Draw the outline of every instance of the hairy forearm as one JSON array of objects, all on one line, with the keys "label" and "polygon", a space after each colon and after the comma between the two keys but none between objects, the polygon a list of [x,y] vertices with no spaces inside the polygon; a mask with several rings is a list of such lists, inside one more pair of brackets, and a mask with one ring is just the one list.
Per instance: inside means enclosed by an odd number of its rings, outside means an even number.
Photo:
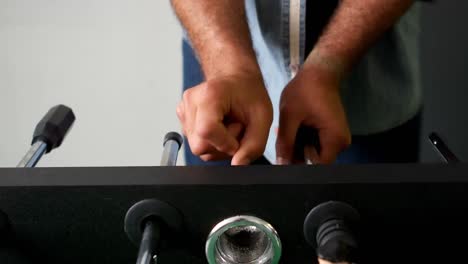
[{"label": "hairy forearm", "polygon": [[245,1],[217,0],[171,0],[174,10],[182,25],[186,30],[197,55],[200,61],[206,80],[225,74],[235,74],[246,71],[259,72],[259,69],[252,46],[249,31],[245,14]]},{"label": "hairy forearm", "polygon": [[324,66],[337,73],[341,76],[347,72],[384,32],[388,30],[412,5],[413,0],[342,0],[319,40],[311,53],[306,60],[306,64]]}]

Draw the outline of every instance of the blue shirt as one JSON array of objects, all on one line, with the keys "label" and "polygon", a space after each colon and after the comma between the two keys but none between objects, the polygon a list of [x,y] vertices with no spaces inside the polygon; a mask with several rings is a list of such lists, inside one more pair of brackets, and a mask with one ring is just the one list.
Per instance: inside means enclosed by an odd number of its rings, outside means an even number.
[{"label": "blue shirt", "polygon": [[[385,33],[375,45],[371,47],[342,84],[341,93],[352,135],[364,135],[381,132],[399,126],[412,118],[420,111],[422,103],[422,97],[419,62],[420,4],[416,2],[411,9],[389,30]],[[274,110],[274,117],[264,155],[274,165],[276,161],[275,143],[279,117],[279,102],[282,91],[294,75],[291,71],[291,64],[302,64],[307,55],[305,51],[306,43],[306,19],[312,19],[306,17],[306,0],[246,0],[246,13],[254,48]],[[294,54],[297,49],[297,59]]]}]

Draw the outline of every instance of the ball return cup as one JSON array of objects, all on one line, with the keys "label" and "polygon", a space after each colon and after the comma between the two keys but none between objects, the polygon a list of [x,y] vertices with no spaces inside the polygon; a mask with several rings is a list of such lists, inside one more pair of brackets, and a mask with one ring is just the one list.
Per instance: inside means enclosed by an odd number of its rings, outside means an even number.
[{"label": "ball return cup", "polygon": [[43,154],[61,145],[75,118],[71,109],[61,106],[52,109],[36,128],[32,148],[17,168],[0,168],[0,263],[138,263],[178,264],[182,263],[237,264],[285,263],[289,264],[316,263],[318,258],[333,262],[360,263],[462,263],[466,261],[464,237],[468,235],[468,166],[456,157],[438,135],[431,135],[430,140],[448,164],[389,164],[322,166],[293,165],[289,166],[253,166],[231,167],[176,166],[177,154],[184,140],[176,133],[168,133],[163,142],[164,149],[160,166],[142,167],[93,167],[33,168]]}]

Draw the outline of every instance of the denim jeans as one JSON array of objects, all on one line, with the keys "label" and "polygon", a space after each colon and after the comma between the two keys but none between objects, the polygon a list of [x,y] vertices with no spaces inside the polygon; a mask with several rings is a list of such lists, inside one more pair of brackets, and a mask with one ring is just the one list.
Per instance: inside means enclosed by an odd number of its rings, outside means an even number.
[{"label": "denim jeans", "polygon": [[[419,144],[421,121],[421,113],[414,117],[414,118],[402,125],[384,132],[365,136],[352,136],[352,145],[338,156],[336,163],[341,164],[374,163],[414,163],[419,161]],[[184,91],[203,82],[203,75],[197,59],[190,45],[183,41],[182,45],[183,59],[183,89]],[[205,162],[191,152],[189,144],[187,142],[184,146],[184,152],[186,165],[229,165],[230,161]],[[252,164],[255,165],[270,164],[265,158],[263,156]]]}]

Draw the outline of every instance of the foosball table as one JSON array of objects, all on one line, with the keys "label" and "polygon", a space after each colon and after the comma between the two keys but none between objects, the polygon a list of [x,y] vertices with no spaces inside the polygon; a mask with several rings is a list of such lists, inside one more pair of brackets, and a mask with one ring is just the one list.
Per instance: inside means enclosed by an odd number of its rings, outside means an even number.
[{"label": "foosball table", "polygon": [[0,169],[0,263],[16,264],[23,263],[110,263],[165,264],[188,263],[231,264],[244,263],[255,264],[278,263],[295,264],[316,263],[320,258],[335,263],[463,263],[467,261],[465,239],[468,234],[468,166],[456,158],[437,135],[431,135],[432,142],[447,163],[436,164],[393,164],[310,166],[306,165],[268,166],[261,165],[232,167],[212,166],[174,166],[183,140],[179,134],[171,132],[164,139],[164,151],[160,166],[142,167],[89,167],[33,168],[42,156],[60,145],[75,120],[73,112],[65,106],[60,105],[51,109],[36,127],[31,148],[17,167]]}]

